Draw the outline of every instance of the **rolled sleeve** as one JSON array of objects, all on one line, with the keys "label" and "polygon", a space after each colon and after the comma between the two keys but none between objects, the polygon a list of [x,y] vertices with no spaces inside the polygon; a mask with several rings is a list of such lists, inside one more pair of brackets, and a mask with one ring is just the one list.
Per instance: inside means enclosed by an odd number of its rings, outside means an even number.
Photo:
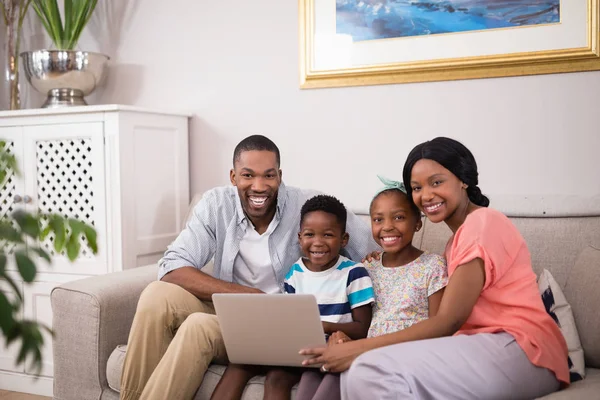
[{"label": "rolled sleeve", "polygon": [[216,245],[216,238],[215,229],[216,223],[217,203],[215,197],[207,193],[207,196],[203,197],[194,208],[193,213],[185,228],[168,248],[164,255],[159,262],[158,275],[158,280],[162,279],[167,273],[182,267],[193,267],[200,270],[212,259],[215,253]]}]

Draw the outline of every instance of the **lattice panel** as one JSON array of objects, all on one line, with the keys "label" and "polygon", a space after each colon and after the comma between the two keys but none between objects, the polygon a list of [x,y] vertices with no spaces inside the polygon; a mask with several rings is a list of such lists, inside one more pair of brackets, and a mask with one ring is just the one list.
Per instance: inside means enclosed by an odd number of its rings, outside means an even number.
[{"label": "lattice panel", "polygon": [[[37,141],[36,146],[38,197],[38,207],[41,212],[61,214],[65,217],[74,218],[91,225],[95,225],[94,216],[94,199],[92,169],[92,144],[91,139],[73,139],[67,140]],[[93,254],[86,241],[82,236],[80,258],[92,258]],[[50,234],[42,244],[45,249],[51,256],[56,254],[53,247],[54,235]]]},{"label": "lattice panel", "polygon": [[[9,168],[4,182],[0,190],[0,218],[3,219],[11,215],[14,210],[14,196],[16,193],[16,177],[13,170]],[[1,241],[0,244],[9,255],[14,251],[14,243]],[[14,143],[6,141],[2,148],[9,154],[14,155]],[[16,223],[12,224],[16,226]]]}]

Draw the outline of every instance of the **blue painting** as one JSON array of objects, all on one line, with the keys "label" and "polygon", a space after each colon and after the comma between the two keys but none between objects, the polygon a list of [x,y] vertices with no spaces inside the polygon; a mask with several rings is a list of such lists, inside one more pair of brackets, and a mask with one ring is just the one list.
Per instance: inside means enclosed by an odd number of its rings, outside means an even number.
[{"label": "blue painting", "polygon": [[358,41],[450,33],[480,30],[517,27],[541,24],[556,23],[560,21],[560,0],[336,0],[336,30],[338,34],[351,35],[354,41]]}]

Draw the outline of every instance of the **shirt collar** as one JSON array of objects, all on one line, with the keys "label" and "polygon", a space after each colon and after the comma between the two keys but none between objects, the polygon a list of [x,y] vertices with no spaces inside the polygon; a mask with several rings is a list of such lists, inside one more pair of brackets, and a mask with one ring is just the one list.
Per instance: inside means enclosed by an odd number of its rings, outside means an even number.
[{"label": "shirt collar", "polygon": [[[281,219],[285,206],[287,198],[287,193],[285,185],[282,180],[279,186],[278,191],[276,208],[276,212],[274,218]],[[239,195],[237,188],[234,188],[235,195],[236,199],[237,219],[238,225],[243,223],[248,218],[244,212]]]}]

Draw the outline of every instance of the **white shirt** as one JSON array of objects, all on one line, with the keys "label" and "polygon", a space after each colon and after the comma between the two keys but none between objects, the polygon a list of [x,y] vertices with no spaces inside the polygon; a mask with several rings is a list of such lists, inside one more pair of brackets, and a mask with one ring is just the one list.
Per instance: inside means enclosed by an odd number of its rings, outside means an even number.
[{"label": "white shirt", "polygon": [[265,232],[261,235],[256,231],[253,225],[249,223],[242,239],[239,244],[239,252],[234,262],[233,275],[233,282],[242,285],[259,289],[266,293],[270,294],[281,293],[282,291],[278,283],[271,258],[269,248],[269,238],[276,224],[273,218]]}]

